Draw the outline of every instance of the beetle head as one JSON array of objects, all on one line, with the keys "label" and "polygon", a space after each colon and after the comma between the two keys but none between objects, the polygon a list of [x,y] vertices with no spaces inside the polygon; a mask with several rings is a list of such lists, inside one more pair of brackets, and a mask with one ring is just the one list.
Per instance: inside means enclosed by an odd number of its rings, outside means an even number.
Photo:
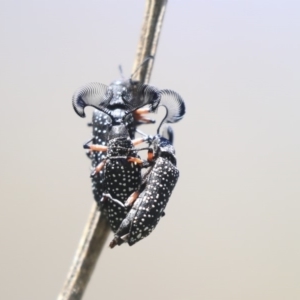
[{"label": "beetle head", "polygon": [[126,115],[141,107],[148,105],[151,111],[155,111],[159,104],[160,100],[160,92],[157,88],[128,79],[130,80],[120,80],[114,81],[109,87],[100,83],[90,83],[80,88],[73,96],[72,104],[75,111],[80,117],[85,117],[84,108],[87,106],[92,106],[111,116],[111,112],[115,109],[122,109]]},{"label": "beetle head", "polygon": [[130,100],[130,96],[128,80],[116,80],[109,85],[107,91],[109,95],[108,103],[107,108],[110,110],[118,109],[129,110],[130,108],[130,104],[129,106],[128,100]]},{"label": "beetle head", "polygon": [[155,158],[162,157],[166,158],[171,161],[175,166],[176,164],[175,149],[169,140],[159,135],[156,135],[153,140],[151,146],[153,149],[153,153]]}]

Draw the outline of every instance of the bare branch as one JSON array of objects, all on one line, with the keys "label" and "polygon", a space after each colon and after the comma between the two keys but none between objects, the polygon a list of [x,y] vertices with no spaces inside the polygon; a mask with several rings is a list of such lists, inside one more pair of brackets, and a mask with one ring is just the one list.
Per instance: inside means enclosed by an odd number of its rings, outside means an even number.
[{"label": "bare branch", "polygon": [[60,300],[77,300],[81,299],[97,262],[99,256],[110,232],[110,227],[106,218],[102,214],[101,216],[96,204],[94,204],[92,208],[76,253],[68,275],[62,290],[57,299]]},{"label": "bare branch", "polygon": [[[146,9],[139,43],[136,58],[133,67],[133,72],[138,68],[147,57],[151,56],[155,57],[160,34],[162,26],[167,3],[167,0],[147,0],[146,3]],[[148,63],[143,65],[134,75],[134,79],[138,80],[144,83],[148,83],[150,79],[151,74],[154,62],[154,59],[148,62]]]}]

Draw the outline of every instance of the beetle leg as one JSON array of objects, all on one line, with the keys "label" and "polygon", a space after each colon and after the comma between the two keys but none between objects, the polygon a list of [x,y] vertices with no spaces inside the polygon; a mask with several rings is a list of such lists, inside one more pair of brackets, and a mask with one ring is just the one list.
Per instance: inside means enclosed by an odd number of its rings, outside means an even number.
[{"label": "beetle leg", "polygon": [[94,144],[89,145],[89,143],[91,143],[93,141],[94,137],[93,138],[84,144],[83,147],[85,149],[87,149],[91,151],[99,151],[106,152],[108,148],[107,147],[107,146],[100,145]]},{"label": "beetle leg", "polygon": [[110,242],[109,247],[112,249],[113,248],[118,244],[116,239],[114,239]]},{"label": "beetle leg", "polygon": [[95,137],[92,138],[86,142],[83,146],[84,149],[91,149],[89,147],[91,146],[87,145],[92,142],[94,138]]},{"label": "beetle leg", "polygon": [[128,241],[129,237],[129,233],[127,233],[120,237],[114,237],[114,239],[110,242],[109,246],[111,249],[115,247],[117,245],[121,245],[123,243]]},{"label": "beetle leg", "polygon": [[105,165],[106,161],[106,159],[105,159],[97,165],[93,171],[92,171],[90,176],[92,177],[94,176],[102,170]]},{"label": "beetle leg", "polygon": [[[137,132],[143,136],[143,141],[149,144],[150,145],[153,141],[154,137],[150,135],[148,135],[139,130],[136,129],[136,133]],[[135,143],[135,140],[131,141],[134,143]],[[139,140],[138,138],[137,140]]]},{"label": "beetle leg", "polygon": [[137,124],[137,125],[148,124],[154,124],[156,121],[154,119],[143,117],[145,116],[141,116],[140,118],[136,120]]},{"label": "beetle leg", "polygon": [[143,164],[143,160],[139,159],[141,158],[133,157],[128,157],[127,160],[129,162],[131,162],[142,165]]},{"label": "beetle leg", "polygon": [[142,143],[146,141],[146,138],[144,137],[140,138],[137,138],[133,140],[132,139],[132,144],[135,146]]},{"label": "beetle leg", "polygon": [[150,148],[148,150],[147,158],[148,162],[153,162],[154,157],[153,150],[154,149]]},{"label": "beetle leg", "polygon": [[125,207],[132,206],[133,203],[135,202],[139,195],[140,194],[139,191],[136,191],[132,193],[126,201],[125,203]]},{"label": "beetle leg", "polygon": [[140,108],[133,112],[134,119],[140,124],[146,124],[155,123],[155,120],[148,118],[145,117],[144,114],[150,113],[150,109],[148,108]]},{"label": "beetle leg", "polygon": [[88,157],[89,158],[91,159],[91,156],[92,152],[89,148],[88,144],[92,142],[94,138],[95,137],[92,138],[83,145],[83,148],[86,149],[87,149],[86,154]]},{"label": "beetle leg", "polygon": [[94,151],[105,152],[107,151],[108,147],[106,146],[94,144],[90,145],[84,144],[84,148],[87,149]]},{"label": "beetle leg", "polygon": [[150,109],[148,108],[140,108],[136,110],[133,112],[133,114],[134,116],[143,114],[150,113]]}]

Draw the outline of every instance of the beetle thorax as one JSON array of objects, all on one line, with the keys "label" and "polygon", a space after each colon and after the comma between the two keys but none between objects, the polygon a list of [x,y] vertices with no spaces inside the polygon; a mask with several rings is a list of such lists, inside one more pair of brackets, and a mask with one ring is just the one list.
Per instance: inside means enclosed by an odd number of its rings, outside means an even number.
[{"label": "beetle thorax", "polygon": [[136,152],[134,149],[133,145],[129,137],[127,138],[124,137],[120,138],[116,138],[112,140],[109,141],[108,146],[108,154],[107,152],[108,157],[122,157],[120,156],[126,157]]}]

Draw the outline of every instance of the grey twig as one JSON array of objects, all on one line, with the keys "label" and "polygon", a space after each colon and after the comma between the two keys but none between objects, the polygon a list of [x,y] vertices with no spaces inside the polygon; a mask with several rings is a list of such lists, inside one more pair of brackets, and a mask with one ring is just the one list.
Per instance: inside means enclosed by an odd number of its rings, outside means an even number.
[{"label": "grey twig", "polygon": [[[63,288],[57,299],[60,300],[81,300],[83,295],[101,252],[110,232],[110,228],[106,219],[98,210],[96,204],[94,204],[82,236]],[[136,57],[133,68],[134,72],[148,56],[155,56],[167,2],[167,0],[146,0],[146,10]],[[138,80],[144,83],[150,82],[149,81],[154,61],[153,59],[141,67],[134,75],[134,79]]]},{"label": "grey twig", "polygon": [[[167,0],[146,0],[146,7],[142,29],[140,39],[136,56],[135,61],[133,67],[133,72],[138,68],[147,57],[151,56],[155,57],[156,52],[165,12],[167,3]],[[150,79],[151,74],[154,62],[154,59],[152,59],[146,64],[144,64],[135,74],[133,78],[144,83],[148,83]]]},{"label": "grey twig", "polygon": [[83,295],[96,264],[98,258],[110,232],[110,228],[106,218],[100,213],[95,203],[92,208],[78,247],[63,288],[57,299],[60,300],[77,300],[81,299]]}]

